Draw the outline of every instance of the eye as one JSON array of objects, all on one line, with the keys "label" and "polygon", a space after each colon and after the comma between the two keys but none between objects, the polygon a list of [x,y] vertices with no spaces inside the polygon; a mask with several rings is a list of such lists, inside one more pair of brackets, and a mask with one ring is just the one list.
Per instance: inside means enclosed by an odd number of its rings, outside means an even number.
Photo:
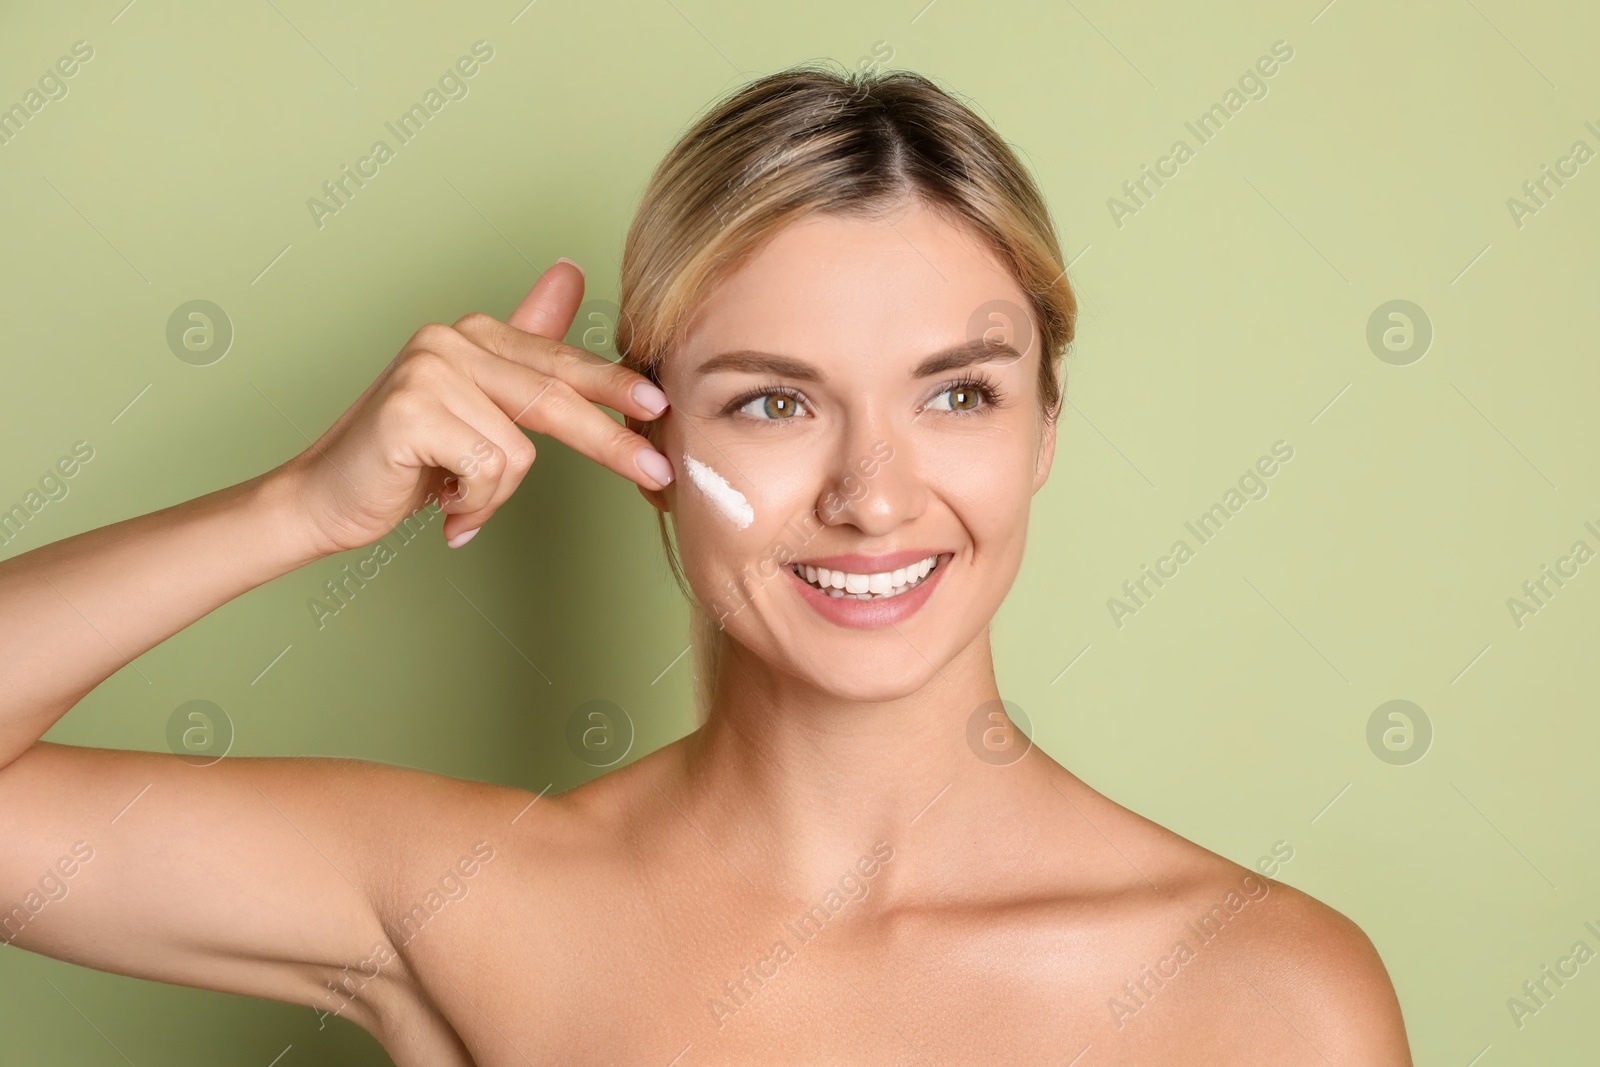
[{"label": "eye", "polygon": [[729,404],[729,409],[762,421],[778,421],[795,418],[802,407],[799,395],[792,390],[768,387],[749,393],[737,398]]},{"label": "eye", "polygon": [[996,387],[980,380],[970,378],[950,383],[927,405],[927,409],[963,414],[972,413],[999,402],[1000,394]]}]

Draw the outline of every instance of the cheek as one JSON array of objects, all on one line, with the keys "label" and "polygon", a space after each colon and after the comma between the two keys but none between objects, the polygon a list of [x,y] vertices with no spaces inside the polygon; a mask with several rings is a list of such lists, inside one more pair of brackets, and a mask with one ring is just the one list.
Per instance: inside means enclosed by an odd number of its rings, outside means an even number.
[{"label": "cheek", "polygon": [[[681,555],[692,584],[720,589],[729,576],[769,555],[788,518],[802,508],[795,505],[798,495],[792,493],[794,474],[708,445],[683,447],[680,443],[671,455],[677,474],[670,496],[674,524]],[[785,488],[791,489],[790,499],[785,499]]]},{"label": "cheek", "polygon": [[915,442],[917,461],[929,485],[963,515],[975,532],[979,530],[1007,530],[1014,526],[1018,510],[1026,511],[1031,497],[1036,460],[1033,442],[1021,428],[999,428],[965,433],[927,433]]},{"label": "cheek", "polygon": [[[673,486],[670,507],[686,579],[705,608],[732,630],[745,624],[747,605],[759,607],[762,588],[786,581],[785,563],[805,554],[827,527],[815,514],[830,477],[822,457],[831,453],[813,441],[713,441],[691,431],[687,448],[678,440],[672,457],[680,474]],[[741,514],[732,504],[730,492],[742,497],[749,510]],[[713,476],[727,482],[725,490]],[[686,462],[685,454],[700,466]],[[739,524],[745,514],[749,525]]]},{"label": "cheek", "polygon": [[[754,523],[756,513],[746,494],[712,463],[684,451],[678,458],[684,475],[684,483],[700,497],[708,507],[739,530],[749,529]],[[734,478],[748,488],[752,479],[736,474]]]},{"label": "cheek", "polygon": [[697,528],[720,526],[737,541],[760,545],[788,519],[812,506],[825,480],[816,436],[802,441],[801,435],[777,431],[764,439],[759,435],[722,433],[714,422],[697,420],[687,426],[678,425],[658,443],[673,462],[676,473],[674,505],[685,522],[693,517]]},{"label": "cheek", "polygon": [[815,508],[830,478],[822,457],[831,452],[831,448],[821,448],[819,443],[811,445],[787,445],[763,444],[761,448],[747,449],[738,457],[740,468],[750,488],[750,499],[757,513],[756,527],[764,525],[769,529],[779,529],[786,521]]}]

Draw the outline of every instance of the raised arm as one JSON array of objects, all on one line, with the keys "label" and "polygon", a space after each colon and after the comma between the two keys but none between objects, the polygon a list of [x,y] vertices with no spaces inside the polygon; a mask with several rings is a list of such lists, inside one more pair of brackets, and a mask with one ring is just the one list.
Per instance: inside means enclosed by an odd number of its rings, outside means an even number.
[{"label": "raised arm", "polygon": [[[50,544],[0,565],[0,942],[99,968],[171,982],[330,1006],[329,976],[371,959],[387,936],[379,905],[413,865],[458,852],[461,844],[403,830],[407,811],[426,811],[429,824],[444,827],[498,790],[412,771],[346,760],[230,758],[200,769],[173,755],[60,746],[38,741],[50,726],[115,670],[232,598],[314,559],[371,543],[430,500],[442,502],[446,537],[459,544],[509,497],[534,461],[534,447],[518,426],[550,434],[649,490],[661,487],[636,464],[644,440],[595,406],[602,403],[644,422],[661,414],[631,393],[645,378],[560,341],[582,297],[582,276],[574,267],[548,270],[506,323],[480,314],[420,330],[369,388],[310,449],[265,475],[181,504]],[[349,1016],[357,1019],[387,995],[374,989]]]},{"label": "raised arm", "polygon": [[276,471],[187,502],[55,542],[0,563],[0,615],[6,636],[0,644],[0,768],[17,758],[71,708],[113,672],[230,599],[322,556],[295,507],[290,484]]}]

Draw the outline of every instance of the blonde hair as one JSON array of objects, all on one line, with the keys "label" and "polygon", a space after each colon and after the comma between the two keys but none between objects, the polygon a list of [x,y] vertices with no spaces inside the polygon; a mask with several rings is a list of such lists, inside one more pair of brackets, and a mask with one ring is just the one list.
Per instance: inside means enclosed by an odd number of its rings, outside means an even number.
[{"label": "blonde hair", "polygon": [[[1063,398],[1058,380],[1059,361],[1073,340],[1077,307],[1049,211],[1031,176],[1007,143],[977,114],[924,76],[908,71],[838,73],[827,64],[807,64],[762,77],[713,105],[676,143],[653,172],[628,233],[622,255],[616,345],[621,363],[658,382],[660,367],[705,294],[787,224],[811,213],[874,220],[911,201],[919,201],[982,238],[1028,296],[1028,311],[1040,342],[1039,397],[1045,420],[1057,418]],[[691,606],[698,721],[708,714],[723,651],[724,629],[688,588],[664,512],[657,512],[661,538],[673,576]],[[657,422],[645,431],[654,442]]]}]

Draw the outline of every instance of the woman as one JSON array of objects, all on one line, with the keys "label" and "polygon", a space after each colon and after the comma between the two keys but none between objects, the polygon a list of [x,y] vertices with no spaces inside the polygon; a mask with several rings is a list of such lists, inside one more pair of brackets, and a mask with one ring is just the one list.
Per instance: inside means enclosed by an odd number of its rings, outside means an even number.
[{"label": "woman", "polygon": [[[307,452],[247,483],[34,550],[0,566],[0,610],[10,626],[2,661],[0,889],[16,899],[41,878],[74,880],[69,903],[10,911],[3,936],[20,947],[107,971],[306,1004],[369,1028],[400,1065],[560,1063],[1410,1063],[1401,1015],[1383,964],[1362,931],[1329,907],[1176,836],[1101,796],[1019,735],[996,691],[987,627],[1019,570],[1029,507],[1054,458],[1060,355],[1072,337],[1076,309],[1048,212],[1025,168],[982,119],[911,73],[848,78],[805,67],[753,82],[698,121],[658,168],[627,238],[621,281],[620,365],[561,344],[584,292],[576,264],[553,265],[505,323],[480,314],[421,328],[374,383]],[[516,488],[536,456],[521,427],[555,437],[638,485],[661,518],[673,566],[695,610],[703,725],[686,738],[571,792],[551,797],[377,764],[325,759],[225,759],[199,772],[171,755],[65,747],[37,739],[113,670],[233,597],[315,559],[370,544],[437,495],[449,544],[464,546]]]}]

